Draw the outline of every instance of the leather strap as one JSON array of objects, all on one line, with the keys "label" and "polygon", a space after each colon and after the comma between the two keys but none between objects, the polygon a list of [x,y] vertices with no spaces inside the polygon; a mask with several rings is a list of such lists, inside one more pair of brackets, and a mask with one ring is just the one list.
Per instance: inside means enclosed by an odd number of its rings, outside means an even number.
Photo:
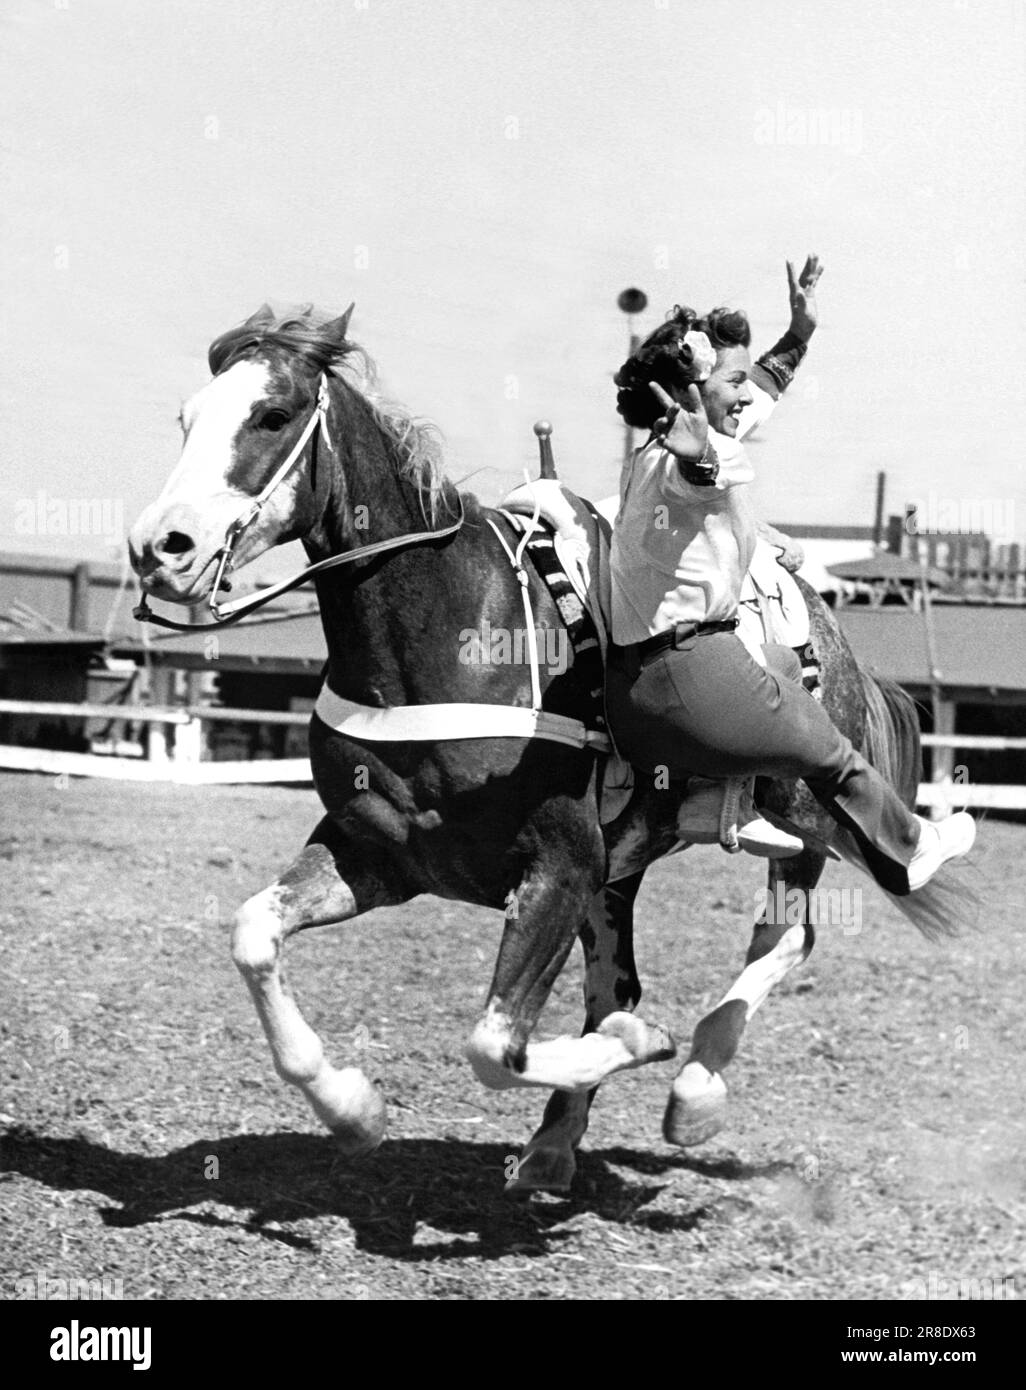
[{"label": "leather strap", "polygon": [[148,609],[145,594],[133,614],[136,619],[176,631],[214,630],[234,624],[282,594],[306,583],[315,575],[335,567],[415,544],[443,539],[456,533],[463,526],[464,514],[462,498],[457,494],[460,506],[459,518],[452,525],[434,531],[410,533],[368,544],[313,564],[294,577],[263,589],[256,594],[221,606],[219,619],[209,623],[179,623],[156,614]]},{"label": "leather strap", "polygon": [[333,568],[418,543],[440,539],[453,535],[463,526],[464,506],[458,491],[459,515],[454,524],[436,531],[409,533],[367,544],[312,564],[291,579],[270,586],[254,594],[220,606],[218,596],[225,575],[231,564],[235,545],[243,532],[255,519],[266,501],[298,461],[311,437],[319,427],[327,448],[331,449],[328,421],[330,398],[328,378],[321,373],[316,402],[312,413],[295,445],[258,495],[250,499],[226,531],[208,604],[214,619],[211,623],[181,623],[153,613],[148,606],[147,596],[144,591],[132,615],[137,621],[146,622],[174,631],[193,631],[218,629],[235,623],[277,597],[308,582],[313,576]]},{"label": "leather strap", "polygon": [[677,649],[685,642],[693,637],[733,631],[737,628],[739,620],[735,618],[709,623],[678,622],[673,627],[655,635],[636,645],[636,650],[642,665],[646,665],[653,657],[668,649]]}]

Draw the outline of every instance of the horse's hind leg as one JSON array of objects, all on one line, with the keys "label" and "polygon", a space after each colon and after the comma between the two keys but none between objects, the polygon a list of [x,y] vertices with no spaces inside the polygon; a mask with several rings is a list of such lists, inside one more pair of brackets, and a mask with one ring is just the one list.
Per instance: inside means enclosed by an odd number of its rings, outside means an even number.
[{"label": "horse's hind leg", "polygon": [[307,1023],[286,987],[281,964],[282,947],[289,936],[305,928],[342,922],[376,906],[403,900],[384,889],[378,875],[356,865],[354,853],[344,845],[336,827],[326,818],[317,828],[309,843],[283,874],[239,909],[235,920],[232,943],[233,958],[251,992],[280,1078],[301,1089],[320,1120],[331,1130],[343,1151],[352,1157],[378,1146],[385,1130],[385,1106],[378,1092],[358,1067],[336,1069],[327,1061],[320,1038]]},{"label": "horse's hind leg", "polygon": [[[746,1025],[777,983],[810,954],[814,943],[814,931],[809,919],[809,893],[820,877],[825,861],[819,852],[807,849],[794,858],[770,861],[768,878],[769,904],[757,916],[744,970],[717,1006],[699,1022],[694,1033],[690,1055],[674,1082],[664,1118],[663,1130],[666,1141],[684,1147],[701,1144],[717,1134],[725,1123],[727,1089],[721,1073],[735,1055]],[[802,889],[801,898],[793,897],[785,913],[774,910],[792,888]]]},{"label": "horse's hind leg", "polygon": [[[601,1021],[616,1011],[634,1012],[642,994],[633,956],[633,906],[643,876],[641,872],[611,884],[595,896],[580,937],[585,957],[584,997],[586,1013],[584,1035],[596,1030]],[[570,1188],[576,1169],[575,1152],[586,1132],[589,1112],[598,1088],[582,1092],[555,1091],[547,1102],[540,1127],[529,1141],[505,1190],[513,1194],[535,1191],[565,1192]]]}]

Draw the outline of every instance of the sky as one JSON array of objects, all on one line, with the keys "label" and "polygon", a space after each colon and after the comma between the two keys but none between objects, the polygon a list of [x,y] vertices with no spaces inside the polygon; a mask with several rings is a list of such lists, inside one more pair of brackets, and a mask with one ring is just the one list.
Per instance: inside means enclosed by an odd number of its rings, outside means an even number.
[{"label": "sky", "polygon": [[[1007,0],[790,0],[786,7],[757,0],[429,0],[7,0],[0,12],[3,246],[0,306],[0,548],[114,559],[132,519],[158,492],[179,454],[178,405],[205,380],[207,343],[263,303],[311,302],[337,313],[356,300],[350,333],[374,356],[388,391],[442,429],[448,472],[493,503],[537,461],[533,422],[548,417],[561,478],[595,499],[615,491],[623,439],[611,376],[625,356],[629,324],[615,302],[623,287],[642,287],[650,305],[634,326],[648,332],[674,304],[742,306],[752,318],[756,352],[768,348],[788,324],[785,260],[821,255],[820,328],[792,390],[751,450],[757,510],[774,522],[871,524],[877,469],[886,470],[888,512],[910,499],[991,503],[1026,537],[1024,198],[1023,4]],[[79,498],[95,503],[91,534],[70,535],[59,505]]]}]

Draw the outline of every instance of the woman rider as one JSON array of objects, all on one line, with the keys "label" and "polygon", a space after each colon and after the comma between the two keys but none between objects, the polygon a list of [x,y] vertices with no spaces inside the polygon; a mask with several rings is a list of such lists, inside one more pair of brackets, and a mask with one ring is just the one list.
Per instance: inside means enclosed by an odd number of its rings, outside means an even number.
[{"label": "woman rider", "polygon": [[628,424],[653,432],[624,469],[612,549],[612,635],[615,648],[607,679],[607,716],[620,751],[639,768],[665,769],[671,778],[800,777],[835,820],[853,834],[874,877],[883,888],[900,897],[924,885],[947,859],[967,852],[975,838],[975,822],[964,812],[934,824],[914,815],[799,684],[758,665],[735,635],[740,588],[757,537],[744,486],[754,476],[738,438],[762,418],[749,381],[771,402],[792,377],[816,322],[814,291],[821,269],[812,256],[798,278],[788,262],[792,310],[791,330],[753,370],[749,354],[750,330],[745,314],[716,308],[704,318],[679,306],[617,373],[618,410]]}]

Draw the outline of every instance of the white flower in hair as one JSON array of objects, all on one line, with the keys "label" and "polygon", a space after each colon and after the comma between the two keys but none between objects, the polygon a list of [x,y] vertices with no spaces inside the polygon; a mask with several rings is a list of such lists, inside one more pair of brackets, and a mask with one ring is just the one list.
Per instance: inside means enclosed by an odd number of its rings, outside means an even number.
[{"label": "white flower in hair", "polygon": [[693,367],[695,371],[695,380],[700,382],[708,379],[716,365],[716,352],[705,333],[697,330],[689,330],[683,337],[682,344],[691,350]]}]

